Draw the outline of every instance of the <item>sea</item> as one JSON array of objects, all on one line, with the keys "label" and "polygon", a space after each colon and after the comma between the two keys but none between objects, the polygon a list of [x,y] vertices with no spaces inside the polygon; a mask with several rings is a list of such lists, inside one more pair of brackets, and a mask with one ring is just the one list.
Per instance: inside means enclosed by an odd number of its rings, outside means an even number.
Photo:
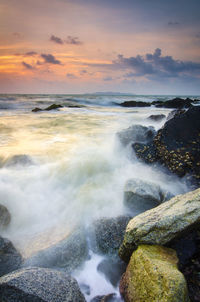
[{"label": "sea", "polygon": [[[132,100],[150,102],[158,100],[165,101],[178,96],[104,94],[93,93],[95,94],[71,95],[16,95],[0,94],[0,203],[7,207],[11,215],[11,222],[8,228],[0,234],[4,237],[9,238],[26,259],[35,253],[66,237],[79,225],[88,226],[101,217],[116,217],[126,212],[123,201],[125,183],[132,178],[137,178],[155,183],[175,195],[183,193],[189,190],[184,180],[170,174],[163,167],[148,165],[141,162],[137,159],[130,145],[125,147],[120,144],[117,133],[135,124],[146,126],[152,126],[157,130],[163,126],[171,109],[150,107],[144,108],[126,108],[118,105],[123,102]],[[90,257],[84,264],[81,269],[73,274],[79,283],[83,283],[90,287],[90,294],[85,294],[87,302],[97,295],[104,295],[112,293],[119,295],[118,288],[113,286],[97,269],[98,264],[102,261],[103,257],[90,251]],[[35,107],[43,109],[53,104],[59,104],[64,106],[56,110],[32,112]],[[159,122],[148,119],[151,114],[163,114],[167,117]],[[200,96],[180,96],[184,98],[200,99]]]}]

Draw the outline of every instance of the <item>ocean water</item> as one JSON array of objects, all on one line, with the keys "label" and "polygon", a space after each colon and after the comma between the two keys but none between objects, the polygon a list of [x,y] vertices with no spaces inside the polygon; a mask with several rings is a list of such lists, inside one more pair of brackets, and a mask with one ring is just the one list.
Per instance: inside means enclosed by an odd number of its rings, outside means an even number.
[{"label": "ocean water", "polygon": [[[135,124],[154,126],[157,130],[162,127],[165,121],[155,122],[148,119],[150,114],[169,114],[170,109],[160,109],[152,107],[144,108],[124,108],[117,105],[124,101],[134,100],[147,101],[172,99],[172,96],[144,96],[87,94],[89,95],[0,95],[0,203],[6,206],[10,211],[12,218],[10,226],[2,235],[9,238],[20,251],[25,258],[39,250],[67,236],[77,225],[82,224],[88,225],[100,217],[114,217],[125,213],[123,202],[123,191],[125,182],[132,177],[154,182],[174,194],[184,193],[189,189],[183,181],[174,176],[168,174],[161,168],[154,168],[138,161],[130,147],[125,148],[120,145],[116,133],[121,130]],[[98,273],[96,268],[102,257],[93,253],[91,259],[85,263],[84,269],[75,275],[79,282],[84,282],[91,287],[91,294],[86,297],[87,301],[96,295],[100,295],[118,291]],[[36,107],[45,108],[54,103],[64,105],[59,110],[35,112],[30,111]],[[81,106],[76,108],[70,107],[73,105]],[[197,95],[190,98],[198,98]]]}]

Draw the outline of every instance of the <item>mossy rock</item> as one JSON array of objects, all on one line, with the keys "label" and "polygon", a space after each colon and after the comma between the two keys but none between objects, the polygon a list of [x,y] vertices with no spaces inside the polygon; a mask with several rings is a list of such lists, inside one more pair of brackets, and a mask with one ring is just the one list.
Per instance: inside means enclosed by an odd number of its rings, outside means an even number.
[{"label": "mossy rock", "polygon": [[132,255],[128,266],[126,272],[123,276],[120,283],[120,291],[126,302],[189,302],[187,286],[184,276],[177,268],[178,259],[174,250],[156,245],[153,246],[149,245],[141,245]]}]

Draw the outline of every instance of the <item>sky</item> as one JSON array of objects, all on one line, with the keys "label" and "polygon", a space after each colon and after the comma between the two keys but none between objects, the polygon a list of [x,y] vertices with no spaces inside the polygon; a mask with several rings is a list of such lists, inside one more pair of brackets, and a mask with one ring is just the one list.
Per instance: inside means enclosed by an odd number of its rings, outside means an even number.
[{"label": "sky", "polygon": [[142,94],[169,94],[200,95],[200,0],[77,0],[0,0],[0,93],[88,93],[99,91],[107,91]]}]

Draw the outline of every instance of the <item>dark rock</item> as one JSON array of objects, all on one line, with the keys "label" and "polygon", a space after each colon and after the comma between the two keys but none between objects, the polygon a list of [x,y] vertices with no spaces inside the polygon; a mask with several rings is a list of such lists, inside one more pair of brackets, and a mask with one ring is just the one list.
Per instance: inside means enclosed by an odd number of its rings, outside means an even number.
[{"label": "dark rock", "polygon": [[103,295],[98,296],[94,297],[91,301],[90,299],[90,302],[119,302],[123,301],[119,298],[118,298],[116,294],[112,293],[113,294]]},{"label": "dark rock", "polygon": [[94,223],[89,229],[89,235],[91,239],[92,249],[96,252],[103,254],[117,255],[118,250],[121,243],[122,243],[126,227],[130,218],[131,217],[123,216],[119,216],[115,218],[101,218],[94,222]]},{"label": "dark rock", "polygon": [[155,163],[159,158],[157,154],[157,150],[154,144],[152,142],[147,144],[141,143],[136,143],[132,144],[132,147],[137,157],[146,163]]},{"label": "dark rock", "polygon": [[11,216],[7,208],[4,206],[0,204],[0,228],[4,228],[8,226],[9,225],[11,220]]},{"label": "dark rock", "polygon": [[174,117],[186,112],[186,110],[182,109],[176,109],[172,111],[168,114],[167,119],[167,121],[173,118],[174,118]]},{"label": "dark rock", "polygon": [[147,127],[139,125],[134,125],[117,133],[117,135],[121,143],[125,146],[129,144],[130,143],[147,143],[153,140],[154,137],[156,133],[154,127]]},{"label": "dark rock", "polygon": [[178,98],[174,98],[174,99],[162,102],[163,101],[156,101],[152,102],[152,105],[154,105],[159,108],[178,108],[176,109],[188,108],[192,107],[193,100],[189,99],[190,98],[184,99]]},{"label": "dark rock", "polygon": [[0,293],[1,301],[10,302],[55,302],[85,302],[85,299],[83,295],[80,291],[77,281],[73,278],[61,272],[49,269],[39,268],[25,268],[27,269],[22,269],[9,274],[1,278],[0,279]]},{"label": "dark rock", "polygon": [[59,104],[53,104],[51,105],[44,109],[44,110],[48,111],[53,110],[60,108],[64,107],[63,106]]},{"label": "dark rock", "polygon": [[159,131],[154,140],[154,144],[156,147],[158,156],[163,164],[169,168],[169,170],[175,173],[180,176],[184,176],[187,172],[188,173],[192,174],[194,178],[199,182],[200,178],[200,118],[199,120],[200,112],[200,107],[196,106],[191,108],[186,112],[176,116],[172,119],[165,123],[164,127]]},{"label": "dark rock", "polygon": [[36,106],[33,110],[32,108],[32,112],[37,112],[42,111],[42,109],[37,107]]},{"label": "dark rock", "polygon": [[30,258],[25,261],[24,266],[33,266],[49,268],[59,268],[69,273],[71,272],[83,263],[83,261],[87,259],[88,255],[88,248],[87,244],[86,235],[84,231],[80,229],[75,230],[69,237],[50,247],[39,252]]},{"label": "dark rock", "polygon": [[161,189],[161,187],[157,184],[141,180],[141,179],[132,178],[126,182],[124,190],[124,203],[126,207],[130,210],[132,215],[137,215],[143,212],[153,208],[159,205],[163,202],[168,200],[174,196],[169,192],[165,190]]},{"label": "dark rock", "polygon": [[147,118],[155,121],[160,121],[164,119],[166,116],[163,114],[157,114],[155,115],[151,115]]},{"label": "dark rock", "polygon": [[8,239],[0,237],[0,276],[2,276],[11,272],[19,268],[21,268],[20,267],[22,263],[22,258],[18,251],[17,251],[13,245]]},{"label": "dark rock", "polygon": [[119,258],[107,258],[103,260],[102,260],[97,267],[97,270],[103,274],[107,280],[108,281],[115,287],[117,286],[123,273],[125,272],[126,268],[126,264]]},{"label": "dark rock", "polygon": [[127,107],[147,107],[151,106],[151,103],[139,101],[126,101],[124,102],[119,104],[120,106]]},{"label": "dark rock", "polygon": [[34,163],[30,156],[29,156],[25,154],[18,154],[20,155],[15,155],[7,159],[4,164],[7,167],[20,165],[22,166],[26,166],[33,165]]}]

